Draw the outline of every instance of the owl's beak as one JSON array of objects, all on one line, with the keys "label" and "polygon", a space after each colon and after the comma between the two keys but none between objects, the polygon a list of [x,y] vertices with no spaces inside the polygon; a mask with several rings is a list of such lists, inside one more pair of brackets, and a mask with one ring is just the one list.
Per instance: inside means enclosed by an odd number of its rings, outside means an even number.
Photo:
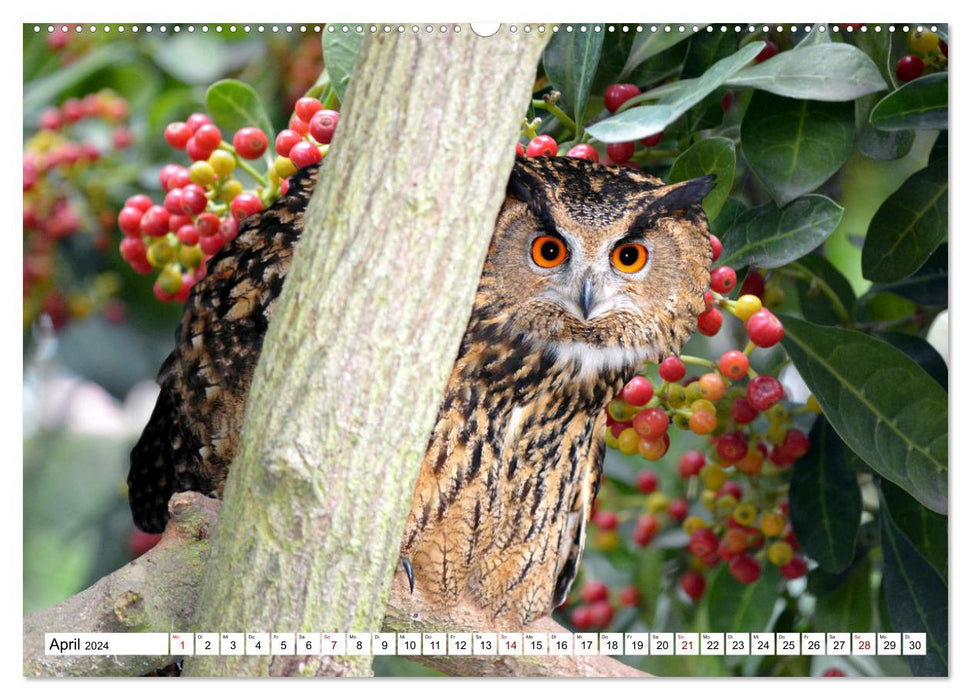
[{"label": "owl's beak", "polygon": [[595,306],[595,298],[594,285],[591,279],[588,278],[584,280],[579,300],[579,304],[585,321],[589,319],[590,311]]}]

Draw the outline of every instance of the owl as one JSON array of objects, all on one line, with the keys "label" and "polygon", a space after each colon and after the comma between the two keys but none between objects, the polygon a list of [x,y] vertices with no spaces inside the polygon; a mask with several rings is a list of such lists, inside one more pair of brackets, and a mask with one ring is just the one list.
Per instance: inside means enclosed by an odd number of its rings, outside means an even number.
[{"label": "owl", "polygon": [[[708,224],[699,202],[713,187],[711,176],[672,185],[631,169],[569,158],[517,158],[496,224],[463,340],[451,371],[417,479],[400,549],[401,561],[412,585],[444,606],[472,601],[495,619],[523,625],[549,612],[565,600],[584,549],[586,524],[599,488],[605,447],[605,406],[645,364],[677,351],[694,330],[710,283],[711,249]],[[242,222],[238,237],[211,259],[207,276],[194,287],[176,334],[176,347],[159,372],[161,391],[150,421],[130,456],[129,499],[136,525],[153,533],[163,530],[170,495],[189,489],[219,498],[236,449],[253,372],[299,236],[318,169],[311,167],[294,175],[289,192],[271,208]]]}]

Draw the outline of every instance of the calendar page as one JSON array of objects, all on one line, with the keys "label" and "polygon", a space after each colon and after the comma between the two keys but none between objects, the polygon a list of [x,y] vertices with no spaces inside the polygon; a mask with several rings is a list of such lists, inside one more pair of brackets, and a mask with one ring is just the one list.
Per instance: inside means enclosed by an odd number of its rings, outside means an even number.
[{"label": "calendar page", "polygon": [[[949,32],[947,23],[716,23],[652,21],[650,7],[630,8],[627,22],[423,22],[23,23],[23,672],[26,677],[183,676],[948,677],[948,166]],[[305,19],[328,19],[322,5]]]}]

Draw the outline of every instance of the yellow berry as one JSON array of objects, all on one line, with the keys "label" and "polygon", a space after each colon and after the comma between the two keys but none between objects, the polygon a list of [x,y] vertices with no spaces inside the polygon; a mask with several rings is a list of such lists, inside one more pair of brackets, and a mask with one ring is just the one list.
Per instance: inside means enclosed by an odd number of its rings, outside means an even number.
[{"label": "yellow berry", "polygon": [[716,503],[719,509],[728,510],[735,508],[738,503],[737,499],[732,495],[727,493],[718,497]]},{"label": "yellow berry", "polygon": [[747,294],[739,297],[735,303],[734,314],[744,322],[756,313],[762,309],[762,301],[755,295]]},{"label": "yellow berry", "polygon": [[920,31],[916,29],[908,35],[908,43],[912,51],[925,54],[931,52],[938,47],[940,39],[935,33],[927,31]]},{"label": "yellow berry", "polygon": [[654,513],[658,513],[667,509],[670,499],[664,492],[655,492],[650,494],[646,500],[646,505],[649,510]]},{"label": "yellow berry", "polygon": [[760,519],[760,528],[763,534],[769,537],[774,537],[780,535],[784,530],[786,523],[786,519],[781,514],[773,512],[764,512]]},{"label": "yellow berry", "polygon": [[706,521],[700,517],[695,515],[687,517],[682,524],[682,529],[689,535],[696,530],[702,528],[707,527]]},{"label": "yellow berry", "polygon": [[158,276],[157,281],[160,288],[168,294],[176,294],[181,290],[182,284],[182,278],[180,273],[175,265],[170,264],[165,266]]},{"label": "yellow berry", "polygon": [[690,418],[689,417],[679,413],[676,413],[672,418],[672,424],[680,430],[688,430],[691,426]]},{"label": "yellow berry", "polygon": [[784,441],[787,430],[781,423],[771,423],[767,431],[766,435],[770,442],[774,444],[780,444]]},{"label": "yellow berry", "polygon": [[620,536],[616,530],[605,531],[598,529],[594,534],[594,544],[596,548],[607,552],[616,550],[620,544]]},{"label": "yellow berry", "polygon": [[149,263],[154,267],[162,267],[173,260],[175,256],[175,248],[165,237],[156,241],[149,246],[146,256]]},{"label": "yellow berry", "polygon": [[807,409],[815,413],[820,414],[822,413],[822,409],[815,396],[811,394],[808,400],[807,399],[806,405]]},{"label": "yellow berry", "polygon": [[238,195],[242,193],[243,187],[239,181],[235,179],[229,179],[221,185],[219,192],[219,198],[225,202],[230,202]]},{"label": "yellow berry", "polygon": [[738,505],[733,511],[732,516],[737,523],[744,526],[748,526],[755,522],[757,511],[754,505],[750,503],[744,502]]},{"label": "yellow berry", "polygon": [[202,250],[198,245],[192,246],[180,245],[178,250],[177,259],[180,265],[187,270],[191,270],[197,267],[203,261],[204,255]]},{"label": "yellow berry", "polygon": [[622,431],[618,437],[618,448],[624,455],[632,455],[638,452],[638,445],[641,438],[633,428],[627,428]]},{"label": "yellow berry", "polygon": [[211,157],[207,160],[218,176],[225,177],[229,175],[235,170],[236,164],[236,158],[228,151],[222,149],[218,149],[211,154]]},{"label": "yellow berry", "polygon": [[769,561],[776,566],[783,566],[787,564],[792,560],[793,554],[792,548],[786,541],[777,541],[768,547],[767,554]]},{"label": "yellow berry", "polygon": [[702,506],[709,511],[714,509],[717,497],[715,491],[706,488],[702,493],[701,500]]},{"label": "yellow berry", "polygon": [[702,389],[698,381],[693,381],[686,388],[686,397],[687,401],[692,402],[696,401],[704,396]]},{"label": "yellow berry", "polygon": [[617,398],[612,400],[608,405],[608,413],[615,421],[622,422],[630,421],[636,411],[629,403],[622,399]]},{"label": "yellow berry", "polygon": [[706,489],[713,491],[719,490],[724,484],[727,478],[723,469],[717,465],[713,464],[708,464],[703,467],[699,473],[700,478]]},{"label": "yellow berry", "polygon": [[202,187],[207,187],[215,181],[215,171],[213,167],[209,162],[203,161],[195,161],[189,169],[189,177],[192,182]]},{"label": "yellow berry", "polygon": [[278,156],[275,161],[274,165],[274,169],[281,179],[285,179],[296,173],[296,168],[293,162],[289,158],[282,156]]},{"label": "yellow berry", "polygon": [[616,437],[614,437],[612,432],[609,429],[606,434],[605,440],[606,444],[609,448],[615,449],[619,449],[619,443]]}]

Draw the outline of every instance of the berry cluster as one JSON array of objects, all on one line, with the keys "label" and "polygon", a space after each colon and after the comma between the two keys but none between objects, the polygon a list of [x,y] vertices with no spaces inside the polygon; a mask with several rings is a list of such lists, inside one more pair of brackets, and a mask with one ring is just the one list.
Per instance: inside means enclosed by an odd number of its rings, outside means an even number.
[{"label": "berry cluster", "polygon": [[[644,374],[633,377],[607,408],[607,445],[619,452],[655,463],[668,455],[672,429],[703,438],[703,448],[684,451],[676,460],[677,479],[662,479],[652,467],[639,471],[634,484],[637,495],[628,495],[606,483],[591,519],[593,546],[608,552],[618,548],[626,536],[635,548],[649,546],[664,529],[681,530],[685,538],[678,588],[690,601],[700,600],[706,589],[709,572],[724,564],[732,577],[746,585],[759,580],[766,565],[776,566],[785,579],[801,578],[808,569],[788,520],[788,484],[792,465],[809,451],[810,440],[794,421],[800,414],[821,412],[812,396],[803,407],[788,404],[782,383],[770,373],[757,373],[750,361],[754,352],[776,346],[784,336],[784,327],[757,294],[746,292],[734,300],[726,296],[736,288],[736,274],[730,267],[715,265],[704,311],[697,320],[700,334],[711,336],[720,332],[726,313],[744,325],[746,340],[743,348],[727,350],[714,359],[670,355],[659,364],[656,382]],[[609,601],[611,593],[587,582],[569,615],[577,628],[603,628],[609,625],[615,608]],[[765,296],[765,282],[758,273],[749,273],[749,288]],[[712,236],[715,260],[720,255],[721,243]],[[631,597],[625,588],[614,597],[627,600]],[[663,481],[676,484],[665,492],[659,487]],[[689,376],[688,366],[699,368],[699,374]]]},{"label": "berry cluster", "polygon": [[116,155],[131,145],[132,136],[127,124],[128,102],[111,91],[104,90],[81,97],[68,99],[59,107],[51,107],[40,113],[36,133],[26,141],[23,154],[23,225],[24,247],[23,269],[24,325],[29,326],[43,313],[49,316],[55,328],[60,328],[72,318],[79,318],[106,306],[118,290],[118,281],[108,272],[92,279],[78,280],[65,269],[64,261],[79,250],[78,244],[65,245],[66,239],[75,239],[100,254],[108,248],[115,215],[103,185],[106,172],[116,166]]},{"label": "berry cluster", "polygon": [[928,30],[913,29],[908,36],[908,46],[912,53],[905,55],[898,60],[896,67],[896,76],[903,83],[909,82],[928,73],[939,72],[947,69],[948,51],[948,44],[935,33]]},{"label": "berry cluster", "polygon": [[[289,178],[297,169],[319,162],[327,150],[337,125],[338,113],[324,108],[316,98],[305,97],[298,100],[288,128],[275,137],[276,159],[261,174],[249,161],[261,160],[269,148],[270,136],[256,126],[241,127],[233,134],[231,143],[225,141],[221,130],[206,114],[194,113],[184,122],[172,122],[165,128],[164,139],[174,149],[184,151],[192,162],[188,167],[173,163],[165,165],[159,173],[159,181],[165,195],[160,205],[144,194],[136,194],[127,200],[117,219],[123,238],[120,247],[122,258],[143,275],[159,269],[153,289],[158,300],[184,302],[194,284],[205,276],[207,261],[223,246],[236,237],[240,222],[263,209],[287,191]],[[247,190],[236,175],[241,171],[257,185]]]}]

